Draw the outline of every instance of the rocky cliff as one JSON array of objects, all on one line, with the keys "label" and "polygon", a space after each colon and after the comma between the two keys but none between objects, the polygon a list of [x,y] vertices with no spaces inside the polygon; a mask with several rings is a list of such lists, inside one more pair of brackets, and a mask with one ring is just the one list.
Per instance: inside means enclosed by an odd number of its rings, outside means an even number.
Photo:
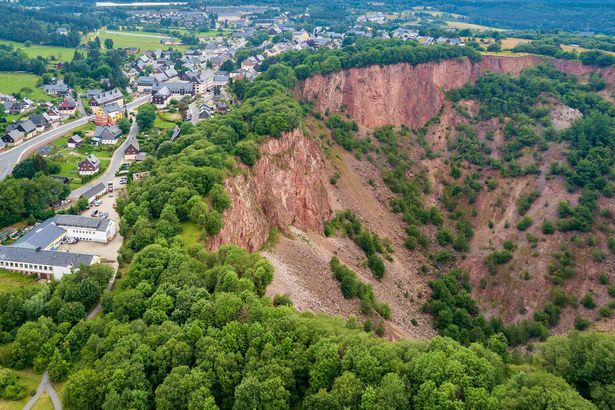
[{"label": "rocky cliff", "polygon": [[406,125],[412,128],[420,128],[440,110],[444,101],[444,91],[460,87],[489,71],[518,75],[522,70],[549,60],[558,68],[571,74],[580,75],[592,72],[601,72],[608,83],[615,84],[615,69],[584,66],[579,62],[552,60],[536,56],[511,57],[505,56],[484,56],[479,62],[474,63],[467,59],[453,59],[440,62],[432,62],[413,66],[403,63],[385,66],[372,66],[361,68],[354,68],[325,76],[318,75],[309,78],[301,83],[299,87],[300,94],[304,99],[314,100],[316,109],[323,111],[338,111],[344,108],[359,124],[371,128],[389,124]]},{"label": "rocky cliff", "polygon": [[317,142],[307,137],[299,129],[290,133],[286,133],[279,139],[268,139],[261,147],[261,157],[252,169],[244,168],[241,174],[227,179],[225,189],[232,198],[232,205],[223,216],[224,226],[221,232],[209,241],[208,246],[213,249],[223,244],[230,243],[240,245],[252,251],[260,249],[265,243],[272,228],[292,225],[304,231],[314,231],[322,233],[324,220],[329,219],[330,213],[328,195],[324,185],[324,162]]}]

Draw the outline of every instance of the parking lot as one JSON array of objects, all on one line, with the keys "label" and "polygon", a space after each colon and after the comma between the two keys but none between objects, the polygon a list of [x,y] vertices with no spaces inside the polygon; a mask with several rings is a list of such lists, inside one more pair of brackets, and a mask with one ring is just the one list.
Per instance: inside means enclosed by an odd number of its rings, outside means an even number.
[{"label": "parking lot", "polygon": [[[118,251],[122,244],[122,238],[119,232],[119,216],[113,206],[116,198],[116,191],[111,194],[105,194],[100,198],[101,203],[98,207],[93,206],[82,213],[83,216],[91,217],[92,212],[95,210],[108,213],[108,218],[115,221],[118,225],[118,232],[112,240],[108,243],[103,243],[88,241],[80,241],[75,244],[62,244],[58,249],[73,252],[89,254],[93,254],[99,256],[102,262],[111,264],[116,270],[118,266],[117,259]],[[114,187],[120,187],[119,182],[120,178],[114,178]]]}]

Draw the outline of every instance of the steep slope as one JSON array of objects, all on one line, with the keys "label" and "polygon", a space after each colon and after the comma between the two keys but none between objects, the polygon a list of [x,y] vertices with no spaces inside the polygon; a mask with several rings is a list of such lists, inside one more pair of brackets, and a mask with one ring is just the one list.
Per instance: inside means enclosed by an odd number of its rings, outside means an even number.
[{"label": "steep slope", "polygon": [[517,75],[526,68],[548,61],[564,72],[576,75],[583,75],[592,72],[602,73],[607,84],[615,84],[615,68],[601,68],[585,66],[575,61],[552,60],[535,56],[512,57],[502,56],[485,56],[479,62],[474,63],[467,59],[458,59],[427,63],[414,66],[405,63],[393,65],[381,66],[376,65],[363,68],[353,68],[326,76],[318,75],[308,78],[300,84],[300,94],[303,99],[314,100],[316,109],[322,112],[343,110],[360,124],[366,127],[373,128],[385,125],[405,125],[411,128],[420,128],[440,110],[444,102],[444,91],[461,87],[467,83],[473,81],[488,71]]},{"label": "steep slope", "polygon": [[279,139],[268,139],[261,147],[261,157],[251,170],[244,168],[241,174],[227,179],[225,189],[231,197],[232,203],[231,207],[223,216],[224,227],[221,232],[209,241],[208,246],[213,249],[224,243],[232,243],[246,248],[252,251],[260,249],[267,240],[271,229],[275,227],[285,227],[291,225],[303,230],[322,233],[323,223],[330,215],[329,203],[323,175],[324,163],[318,144],[312,139],[305,137],[302,131],[296,129],[293,133],[286,133]]}]

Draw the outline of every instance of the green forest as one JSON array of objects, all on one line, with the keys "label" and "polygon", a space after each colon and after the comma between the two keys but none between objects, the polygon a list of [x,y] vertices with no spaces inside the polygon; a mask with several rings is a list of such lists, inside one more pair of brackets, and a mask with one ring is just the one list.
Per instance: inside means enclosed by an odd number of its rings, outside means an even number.
[{"label": "green forest", "polygon": [[[231,245],[209,252],[200,244],[185,245],[179,236],[185,224],[195,224],[203,240],[222,229],[222,214],[231,204],[223,188],[224,178],[254,164],[260,155],[258,144],[301,126],[310,108],[294,100],[291,90],[299,79],[352,67],[403,62],[414,64],[451,58],[481,58],[472,48],[438,46],[430,49],[396,42],[371,41],[337,50],[314,53],[289,53],[271,62],[255,82],[236,81],[231,90],[243,101],[239,107],[195,126],[183,122],[180,137],[172,143],[165,134],[151,137],[148,160],[131,165],[130,172],[150,171],[148,179],[128,185],[128,196],[117,200],[123,244],[119,257],[124,271],[112,292],[103,289],[112,273],[103,266],[82,267],[80,271],[41,287],[0,293],[0,398],[16,399],[28,394],[11,369],[33,368],[37,373],[47,370],[52,381],[64,383],[62,398],[65,409],[343,409],[610,409],[615,401],[615,336],[593,332],[573,332],[567,337],[547,337],[547,326],[553,325],[555,313],[547,308],[520,331],[504,327],[497,319],[489,321],[479,313],[463,273],[447,270],[451,250],[435,261],[441,271],[431,285],[433,293],[423,309],[432,314],[441,335],[428,340],[387,341],[362,325],[356,316],[346,320],[322,314],[300,313],[285,300],[264,296],[275,272],[271,263],[259,255]],[[518,79],[495,74],[482,77],[476,84],[448,94],[452,102],[470,98],[481,101],[480,118],[511,116],[509,158],[515,158],[516,142],[532,146],[541,142],[523,126],[539,93],[549,91],[587,115],[569,130],[552,138],[568,142],[568,163],[554,169],[585,195],[576,209],[564,209],[556,228],[583,230],[592,220],[596,195],[611,195],[613,108],[593,93],[601,84],[581,84],[547,66],[528,70]],[[441,211],[422,205],[420,183],[405,176],[412,162],[396,151],[397,135],[387,126],[375,132],[393,168],[383,178],[397,196],[391,204],[408,225],[408,249],[429,240],[420,233],[420,225],[443,226]],[[0,199],[14,201],[20,212],[1,210],[2,223],[36,214],[67,192],[31,200],[48,178],[40,173],[31,178],[10,178],[0,184]],[[373,261],[370,269],[378,279],[386,275],[379,262],[388,255],[387,243],[366,229],[352,213],[341,213],[328,222],[328,234],[347,234]],[[333,257],[330,268],[346,297],[359,297],[363,309],[387,319],[391,309],[374,298],[371,287],[360,282],[354,272]],[[473,230],[460,216],[454,233],[440,231],[436,240],[462,253]],[[346,150],[364,149],[352,140],[355,124],[330,116],[329,123]],[[455,145],[459,160],[483,162],[470,129],[460,133],[469,143]],[[86,72],[110,57],[88,56],[71,62],[69,72]],[[454,189],[469,196],[476,183],[470,177]],[[104,312],[90,321],[83,318],[99,299]],[[534,343],[523,350],[510,347],[530,340]],[[490,162],[486,166],[513,168]],[[493,260],[507,259],[504,251]]]}]

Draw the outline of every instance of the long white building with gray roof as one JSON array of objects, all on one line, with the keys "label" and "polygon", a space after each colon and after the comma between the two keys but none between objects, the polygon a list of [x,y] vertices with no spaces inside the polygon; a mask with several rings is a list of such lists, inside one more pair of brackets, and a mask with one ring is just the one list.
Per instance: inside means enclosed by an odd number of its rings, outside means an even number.
[{"label": "long white building with gray roof", "polygon": [[54,279],[59,280],[66,274],[79,269],[81,265],[91,265],[100,261],[98,256],[93,255],[36,249],[27,248],[12,246],[0,246],[0,269],[35,274],[42,279]]}]

